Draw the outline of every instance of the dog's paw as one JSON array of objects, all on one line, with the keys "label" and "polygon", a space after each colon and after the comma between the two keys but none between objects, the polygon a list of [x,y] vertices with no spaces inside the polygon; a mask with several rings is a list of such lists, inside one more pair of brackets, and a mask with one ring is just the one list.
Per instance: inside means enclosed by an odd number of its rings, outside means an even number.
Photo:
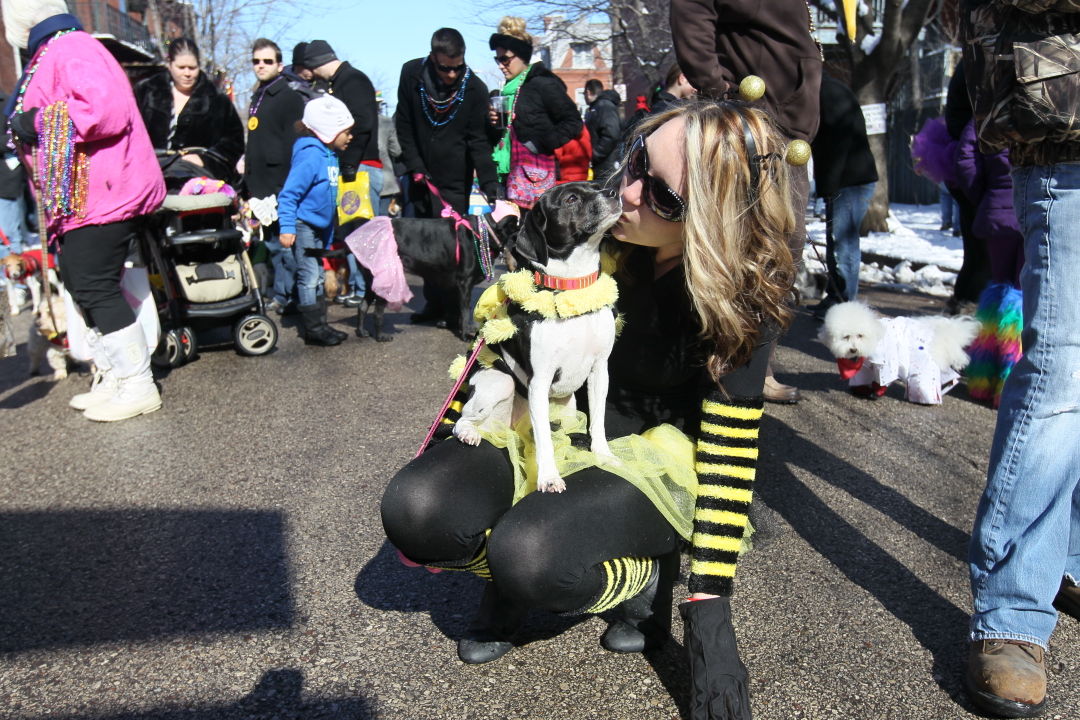
[{"label": "dog's paw", "polygon": [[361,338],[366,338],[371,336],[371,333],[363,327],[358,327],[356,331],[356,335]]},{"label": "dog's paw", "polygon": [[453,435],[460,441],[468,445],[477,446],[481,440],[481,436],[475,425],[468,421],[460,420],[453,426]]},{"label": "dog's paw", "polygon": [[537,490],[541,492],[551,492],[560,493],[566,490],[566,486],[564,480],[558,475],[545,476],[547,477],[538,478],[537,485]]},{"label": "dog's paw", "polygon": [[393,340],[393,336],[386,334],[380,334],[375,336],[375,341],[382,343],[389,342]]}]

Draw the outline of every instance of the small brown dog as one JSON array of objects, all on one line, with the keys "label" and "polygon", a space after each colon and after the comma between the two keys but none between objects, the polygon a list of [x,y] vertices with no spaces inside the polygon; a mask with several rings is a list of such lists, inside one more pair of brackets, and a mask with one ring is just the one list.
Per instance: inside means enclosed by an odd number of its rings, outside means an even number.
[{"label": "small brown dog", "polygon": [[[40,250],[30,250],[20,254],[11,253],[0,259],[0,263],[5,274],[11,282],[25,284],[29,288],[32,300],[31,308],[35,313],[40,306],[42,298],[41,275],[42,255]],[[48,275],[50,283],[55,287],[60,286],[60,282],[55,267],[55,259],[50,255]]]}]

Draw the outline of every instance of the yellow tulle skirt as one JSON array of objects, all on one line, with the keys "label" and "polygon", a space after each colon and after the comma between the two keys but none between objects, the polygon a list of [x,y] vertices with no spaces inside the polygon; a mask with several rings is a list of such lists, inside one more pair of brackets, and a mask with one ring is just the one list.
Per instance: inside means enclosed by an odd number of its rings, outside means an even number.
[{"label": "yellow tulle skirt", "polygon": [[[552,403],[551,414],[556,463],[560,473],[564,478],[586,468],[597,467],[625,479],[646,495],[657,509],[684,539],[691,540],[697,491],[697,479],[694,469],[695,441],[670,424],[659,425],[640,434],[621,437],[610,441],[609,446],[618,462],[600,458],[586,448],[574,447],[570,435],[587,434],[587,420],[583,413]],[[529,418],[526,413],[512,428],[504,427],[480,432],[488,442],[507,451],[514,469],[515,487],[514,504],[536,489],[536,472],[535,449]]]}]

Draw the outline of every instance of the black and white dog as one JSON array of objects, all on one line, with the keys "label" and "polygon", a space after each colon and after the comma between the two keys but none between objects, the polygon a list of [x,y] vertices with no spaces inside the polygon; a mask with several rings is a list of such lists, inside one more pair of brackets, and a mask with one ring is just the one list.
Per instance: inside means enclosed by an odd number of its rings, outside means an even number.
[{"label": "black and white dog", "polygon": [[[614,312],[610,307],[570,317],[547,318],[511,304],[508,315],[519,329],[513,337],[494,346],[512,375],[496,368],[478,370],[471,379],[472,393],[452,431],[460,441],[474,445],[480,442],[479,430],[490,420],[509,427],[515,416],[516,385],[527,387],[527,407],[533,430],[540,492],[562,492],[566,486],[557,469],[550,429],[549,399],[554,398],[572,407],[575,392],[586,383],[590,422],[590,449],[599,456],[613,460],[606,438],[604,420],[608,380],[607,362],[616,336]],[[561,279],[594,279],[600,265],[600,243],[607,230],[618,220],[623,209],[615,192],[601,190],[590,183],[567,183],[546,192],[528,213],[510,249],[522,268],[538,273],[543,284]]]}]

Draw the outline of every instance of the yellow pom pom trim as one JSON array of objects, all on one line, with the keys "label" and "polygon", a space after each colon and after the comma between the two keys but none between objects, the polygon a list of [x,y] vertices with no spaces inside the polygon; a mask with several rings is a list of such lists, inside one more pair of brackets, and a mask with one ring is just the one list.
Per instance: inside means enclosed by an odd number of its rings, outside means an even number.
[{"label": "yellow pom pom trim", "polygon": [[456,382],[461,376],[464,370],[467,360],[466,355],[458,355],[451,363],[448,369],[448,373],[451,379]]},{"label": "yellow pom pom trim", "polygon": [[501,317],[494,317],[488,320],[480,330],[480,334],[488,344],[496,344],[506,341],[516,334],[517,329],[512,320],[504,315]]},{"label": "yellow pom pom trim", "polygon": [[500,284],[493,284],[486,289],[478,300],[473,313],[475,323],[481,323],[493,315],[499,306],[505,303],[506,295]]}]

